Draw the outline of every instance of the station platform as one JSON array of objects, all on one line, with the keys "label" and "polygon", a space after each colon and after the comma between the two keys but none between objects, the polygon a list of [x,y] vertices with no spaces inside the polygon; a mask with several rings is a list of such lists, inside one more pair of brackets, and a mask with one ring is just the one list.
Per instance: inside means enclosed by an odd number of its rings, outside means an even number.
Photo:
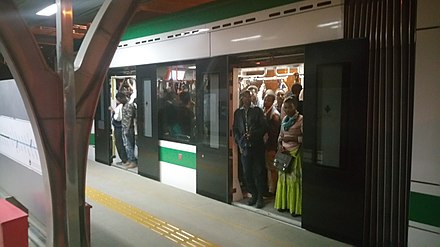
[{"label": "station platform", "polygon": [[133,172],[115,167],[101,164],[93,161],[89,161],[87,173],[87,203],[92,204],[91,215],[91,246],[99,246],[231,246],[237,247],[262,246],[349,246],[343,243],[318,235],[291,224],[253,212],[244,208],[216,201],[209,198],[178,189],[141,176]]}]

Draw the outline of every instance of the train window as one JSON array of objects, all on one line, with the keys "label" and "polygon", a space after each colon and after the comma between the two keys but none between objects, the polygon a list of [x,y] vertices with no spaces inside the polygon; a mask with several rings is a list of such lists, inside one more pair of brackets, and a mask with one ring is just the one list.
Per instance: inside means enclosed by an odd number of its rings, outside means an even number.
[{"label": "train window", "polygon": [[341,64],[329,64],[327,65],[320,65],[317,69],[317,103],[316,146],[316,163],[320,165],[339,168],[340,164],[341,133],[342,113],[343,89],[343,78],[344,66]]},{"label": "train window", "polygon": [[203,106],[204,104],[203,121],[203,135],[202,139],[203,143],[209,146],[209,147],[218,149],[220,145],[220,140],[219,113],[219,74],[212,73],[212,74],[203,74],[204,95],[203,100],[204,98]]},{"label": "train window", "polygon": [[184,143],[194,143],[195,141],[196,126],[195,115],[196,93],[196,72],[194,64],[184,64],[186,65],[162,66],[157,68],[158,117],[159,125],[159,138],[165,140],[174,141]]},{"label": "train window", "polygon": [[151,100],[151,80],[144,80],[144,91],[143,89],[144,95],[145,105],[143,109],[144,109],[144,127],[143,125],[144,131],[144,136],[147,137],[152,137],[152,119]]},{"label": "train window", "polygon": [[104,115],[106,110],[105,107],[104,100],[105,100],[101,92],[101,95],[99,101],[100,101],[99,106],[97,109],[97,111],[96,115],[99,116],[98,119],[97,124],[97,128],[100,129],[104,129],[105,127],[104,123],[105,115]]}]

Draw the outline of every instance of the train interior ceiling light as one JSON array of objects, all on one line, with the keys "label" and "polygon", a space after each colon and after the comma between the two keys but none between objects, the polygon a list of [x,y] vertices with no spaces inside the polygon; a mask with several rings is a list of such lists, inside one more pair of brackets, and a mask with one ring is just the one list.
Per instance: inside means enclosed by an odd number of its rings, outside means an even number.
[{"label": "train interior ceiling light", "polygon": [[[260,67],[244,68],[240,69],[238,77],[246,80],[253,81],[258,81],[279,80],[279,79],[283,80],[287,79],[289,76],[293,76],[297,72],[301,79],[303,75],[303,64],[296,65],[290,64],[292,65],[283,65],[271,67]],[[269,69],[272,73],[268,73]]]}]

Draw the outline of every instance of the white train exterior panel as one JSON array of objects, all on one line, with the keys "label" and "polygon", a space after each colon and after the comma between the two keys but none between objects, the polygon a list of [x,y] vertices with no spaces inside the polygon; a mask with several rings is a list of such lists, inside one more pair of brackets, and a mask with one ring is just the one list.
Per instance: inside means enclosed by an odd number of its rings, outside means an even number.
[{"label": "white train exterior panel", "polygon": [[339,39],[343,37],[343,29],[342,25],[343,19],[343,6],[335,6],[328,8],[324,8],[267,20],[237,27],[211,32],[211,56],[215,56],[268,49],[282,47]]},{"label": "white train exterior panel", "polygon": [[[118,67],[187,60],[253,51],[298,45],[343,38],[343,1],[333,0],[330,5],[318,7],[318,1],[303,1],[218,21],[182,29],[120,42],[110,67]],[[294,12],[288,13],[294,8]],[[198,32],[193,34],[194,30]]]},{"label": "white train exterior panel", "polygon": [[196,189],[197,173],[195,169],[180,166],[161,161],[160,164],[160,182],[192,193],[196,194]]},{"label": "white train exterior panel", "polygon": [[440,228],[438,224],[438,220],[440,196],[440,156],[438,150],[440,143],[440,113],[436,107],[440,104],[440,86],[438,78],[440,77],[440,48],[439,44],[440,40],[440,19],[438,12],[440,5],[440,1],[422,0],[417,1],[417,20],[416,43],[414,102],[413,135],[411,170],[411,181],[410,204],[408,235],[408,246],[439,246],[440,240]]},{"label": "white train exterior panel", "polygon": [[431,246],[438,246],[440,242],[440,235],[437,233],[422,230],[418,228],[412,227],[410,226],[408,230],[408,246],[410,247]]},{"label": "white train exterior panel", "polygon": [[434,147],[440,147],[440,111],[432,108],[440,105],[440,86],[438,78],[440,77],[440,48],[439,44],[440,40],[440,27],[435,29],[421,30],[417,31],[416,55],[415,74],[414,105],[414,111],[412,157],[412,180],[421,181],[430,183],[440,185],[440,153]]},{"label": "white train exterior panel", "polygon": [[[110,67],[117,67],[138,65],[177,61],[194,59],[198,58],[209,57],[209,37],[208,33],[201,33],[201,34],[186,36],[179,38],[143,44],[137,45],[130,45],[126,47],[122,47],[118,48],[111,63]],[[137,41],[134,40],[130,43],[137,42]],[[122,45],[127,43],[121,42]]]},{"label": "white train exterior panel", "polygon": [[418,0],[417,3],[417,29],[423,28],[427,28],[436,27],[440,26],[440,17],[439,13],[440,7],[440,1],[436,0]]}]

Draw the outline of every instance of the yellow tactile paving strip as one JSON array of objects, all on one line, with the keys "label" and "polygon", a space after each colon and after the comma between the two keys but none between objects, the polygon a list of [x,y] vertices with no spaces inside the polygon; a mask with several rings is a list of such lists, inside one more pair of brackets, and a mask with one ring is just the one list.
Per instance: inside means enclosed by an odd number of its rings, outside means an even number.
[{"label": "yellow tactile paving strip", "polygon": [[115,211],[120,214],[132,220],[157,233],[183,246],[191,246],[196,247],[203,246],[218,246],[191,234],[179,228],[161,220],[153,216],[142,210],[120,200],[90,187],[86,187],[86,193],[87,197],[104,206]]}]

